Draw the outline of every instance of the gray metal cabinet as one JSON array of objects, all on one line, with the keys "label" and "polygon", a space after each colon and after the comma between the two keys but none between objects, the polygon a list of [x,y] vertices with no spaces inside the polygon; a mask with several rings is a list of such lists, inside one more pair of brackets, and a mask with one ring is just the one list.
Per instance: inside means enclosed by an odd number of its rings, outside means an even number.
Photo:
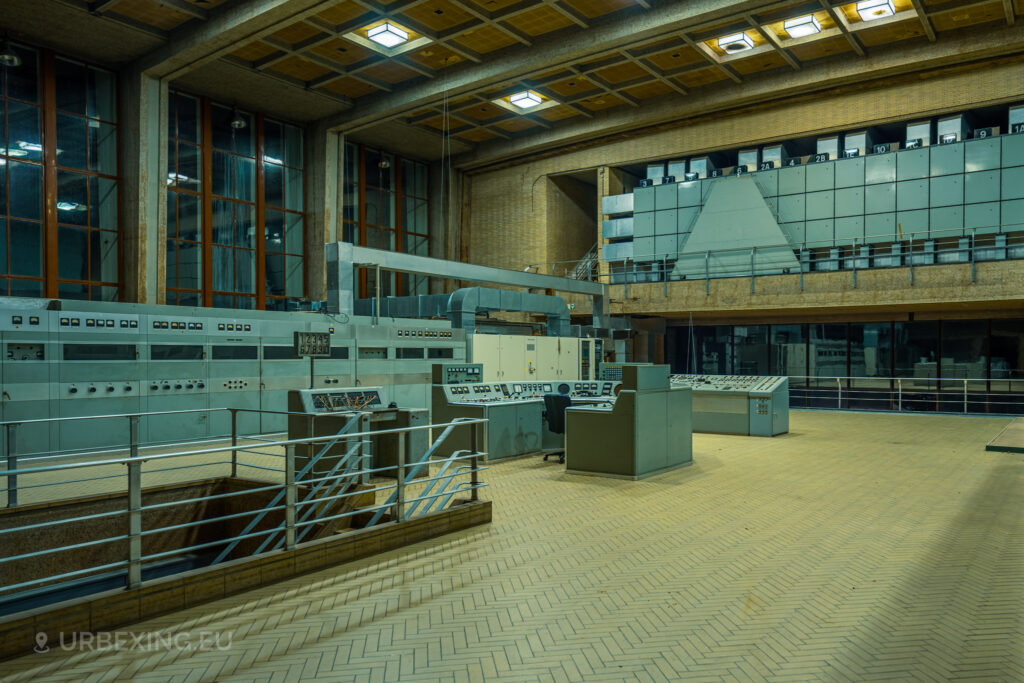
[{"label": "gray metal cabinet", "polygon": [[894,212],[896,209],[896,182],[873,185],[869,185],[865,187],[865,213],[871,214],[876,213]]},{"label": "gray metal cabinet", "polygon": [[834,221],[831,219],[821,220],[807,221],[805,234],[808,245],[812,247],[818,247],[830,245],[834,240]]},{"label": "gray metal cabinet", "polygon": [[865,216],[865,241],[869,243],[882,243],[894,241],[896,238],[896,220],[895,213],[882,213]]},{"label": "gray metal cabinet", "polygon": [[653,212],[634,214],[633,229],[635,238],[639,238],[652,237],[655,232],[655,213]]},{"label": "gray metal cabinet", "polygon": [[1024,165],[1024,134],[1014,134],[1010,135],[1002,136],[1001,163],[1003,168],[1019,166]]},{"label": "gray metal cabinet", "polygon": [[677,207],[688,207],[699,206],[701,203],[701,183],[698,181],[682,182],[677,185]]},{"label": "gray metal cabinet", "polygon": [[866,159],[863,157],[839,160],[835,162],[835,188],[843,188],[861,186],[865,184],[865,173]]},{"label": "gray metal cabinet", "polygon": [[965,172],[973,172],[991,170],[1000,168],[1001,143],[999,138],[987,138],[989,139],[970,140],[965,142]]},{"label": "gray metal cabinet", "polygon": [[847,244],[851,243],[856,239],[858,243],[862,241],[865,235],[865,224],[863,216],[837,218],[835,221],[835,239],[838,244]]},{"label": "gray metal cabinet", "polygon": [[778,191],[780,195],[803,194],[806,190],[806,186],[805,182],[806,174],[806,169],[803,165],[783,168],[779,170],[779,186]]},{"label": "gray metal cabinet", "polygon": [[677,191],[675,183],[667,184],[655,186],[655,204],[654,209],[658,211],[669,209],[675,209],[677,205]]},{"label": "gray metal cabinet", "polygon": [[862,186],[839,189],[835,190],[835,217],[862,216],[865,212],[865,188]]},{"label": "gray metal cabinet", "polygon": [[644,187],[634,189],[634,212],[637,213],[655,211],[655,193],[656,187]]},{"label": "gray metal cabinet", "polygon": [[987,203],[969,204],[964,207],[964,229],[969,235],[972,231],[977,235],[998,233],[1000,229],[1000,202],[996,201]]},{"label": "gray metal cabinet", "polygon": [[806,194],[806,214],[807,220],[823,219],[833,217],[835,209],[835,192],[830,190]]},{"label": "gray metal cabinet", "polygon": [[965,159],[964,154],[964,143],[951,143],[930,148],[930,175],[934,177],[955,174],[960,174],[964,172]]},{"label": "gray metal cabinet", "polygon": [[1001,196],[1002,200],[1019,199],[1024,198],[1024,166],[1016,166],[1018,167],[1007,168],[1002,171],[1001,190]]},{"label": "gray metal cabinet", "polygon": [[780,222],[787,222],[804,221],[806,217],[806,195],[802,194],[786,195],[778,197],[778,204],[779,218]]},{"label": "gray metal cabinet", "polygon": [[956,236],[962,233],[964,218],[964,207],[961,205],[930,209],[929,221],[931,233],[933,237],[951,237]]},{"label": "gray metal cabinet", "polygon": [[998,201],[1000,197],[1000,182],[1001,172],[996,170],[967,173],[964,177],[964,199],[967,204]]},{"label": "gray metal cabinet", "polygon": [[677,209],[671,209],[669,210],[659,210],[655,212],[654,236],[673,234],[677,232]]},{"label": "gray metal cabinet", "polygon": [[897,222],[898,232],[903,236],[899,239],[907,240],[912,239],[921,239],[925,238],[929,228],[929,213],[927,209],[922,210],[906,211],[897,211]]},{"label": "gray metal cabinet", "polygon": [[835,162],[826,162],[809,166],[806,176],[806,190],[808,193],[812,192],[835,189]]},{"label": "gray metal cabinet", "polygon": [[896,181],[896,153],[886,153],[888,154],[872,155],[865,158],[865,184],[891,183]]},{"label": "gray metal cabinet", "polygon": [[945,207],[963,204],[964,199],[963,174],[956,174],[937,177],[933,177],[930,182],[930,194],[929,207]]},{"label": "gray metal cabinet", "polygon": [[897,210],[902,211],[927,208],[929,201],[929,182],[926,180],[915,180],[911,181],[897,182]]},{"label": "gray metal cabinet", "polygon": [[896,164],[897,168],[897,180],[900,181],[927,178],[930,174],[929,153],[928,147],[918,149],[901,151],[896,154],[897,160]]}]

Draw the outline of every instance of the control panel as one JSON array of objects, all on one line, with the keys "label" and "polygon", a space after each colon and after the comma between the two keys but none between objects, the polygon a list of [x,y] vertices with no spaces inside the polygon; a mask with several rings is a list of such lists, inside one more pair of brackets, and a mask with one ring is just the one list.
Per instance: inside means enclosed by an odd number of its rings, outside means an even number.
[{"label": "control panel", "polygon": [[489,403],[503,401],[521,401],[542,399],[545,394],[552,393],[565,394],[576,400],[608,398],[613,399],[622,383],[616,382],[511,381],[496,383],[464,385],[448,385],[444,387],[445,396],[450,402],[461,403]]},{"label": "control panel", "polygon": [[771,436],[787,432],[789,403],[788,378],[783,376],[677,375],[671,375],[672,388],[690,388],[693,394],[692,405],[693,431],[764,436]]},{"label": "control panel", "polygon": [[787,378],[783,377],[712,375],[691,375],[671,375],[671,382],[673,387],[688,387],[696,391],[710,391],[728,393],[770,393],[776,390]]},{"label": "control panel", "polygon": [[437,363],[432,366],[432,380],[434,384],[450,384],[481,383],[483,375],[483,365],[468,363]]},{"label": "control panel", "polygon": [[351,388],[337,389],[312,389],[293,392],[301,397],[303,412],[312,413],[332,413],[379,409],[383,407],[379,387]]}]

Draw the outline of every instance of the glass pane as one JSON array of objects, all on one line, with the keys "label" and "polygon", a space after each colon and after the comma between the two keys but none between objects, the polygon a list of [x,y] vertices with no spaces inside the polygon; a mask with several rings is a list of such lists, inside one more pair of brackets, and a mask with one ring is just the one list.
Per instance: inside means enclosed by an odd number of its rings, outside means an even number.
[{"label": "glass pane", "polygon": [[91,299],[95,301],[118,301],[117,291],[117,287],[91,286]]},{"label": "glass pane", "polygon": [[234,287],[234,263],[233,248],[213,246],[212,251],[213,281],[213,289],[220,291],[233,291]]},{"label": "glass pane", "polygon": [[270,120],[266,120],[264,126],[264,161],[271,163],[284,164],[284,134],[282,124]]},{"label": "glass pane", "polygon": [[90,226],[112,230],[117,230],[119,225],[118,218],[118,190],[117,181],[108,178],[92,177],[90,181]]},{"label": "glass pane", "polygon": [[803,325],[771,325],[771,372],[777,375],[784,375],[794,377],[802,377],[807,375],[806,368],[806,342]]},{"label": "glass pane", "polygon": [[390,228],[394,226],[393,219],[394,221],[394,195],[388,192],[376,189],[367,189],[366,194],[366,220],[367,224]]},{"label": "glass pane", "polygon": [[117,149],[117,128],[111,124],[89,121],[89,170],[110,175],[117,175],[118,170]]},{"label": "glass pane", "polygon": [[287,203],[286,208],[295,211],[303,211],[304,207],[303,182],[303,175],[301,170],[290,168],[286,170],[286,197]]},{"label": "glass pane", "polygon": [[285,155],[284,160],[286,165],[300,169],[303,167],[303,141],[301,129],[290,125],[285,125]]},{"label": "glass pane", "polygon": [[845,324],[812,324],[809,331],[810,341],[808,352],[809,374],[816,377],[847,377],[847,337]]},{"label": "glass pane", "polygon": [[201,267],[202,251],[200,243],[188,242],[178,242],[177,249],[178,271],[178,287],[185,289],[201,289]]},{"label": "glass pane", "polygon": [[294,256],[286,256],[287,272],[287,295],[290,297],[302,297],[304,294],[303,258]]},{"label": "glass pane", "polygon": [[88,280],[88,230],[84,229],[61,226],[58,231],[58,276],[63,279]]},{"label": "glass pane", "polygon": [[769,367],[768,326],[735,326],[734,331],[734,349],[733,374],[742,375],[752,375],[756,376],[769,374]]},{"label": "glass pane", "polygon": [[250,249],[255,249],[256,245],[255,234],[256,229],[255,212],[255,207],[243,205],[235,205],[235,238],[234,242],[235,246]]},{"label": "glass pane", "polygon": [[221,308],[234,308],[235,302],[235,296],[216,294],[213,297],[213,306]]},{"label": "glass pane", "polygon": [[57,216],[60,223],[86,226],[88,222],[88,176],[67,171],[58,171]]},{"label": "glass pane", "polygon": [[428,256],[429,244],[429,238],[422,236],[403,234],[402,243],[402,251],[406,253],[424,256]]},{"label": "glass pane", "polygon": [[177,296],[178,305],[189,306],[199,306],[201,302],[199,293],[187,292],[179,292]]},{"label": "glass pane", "polygon": [[245,124],[242,128],[234,128],[231,123],[235,116],[234,110],[218,105],[211,105],[211,118],[214,147],[239,154],[254,156],[253,151],[254,147],[253,136],[254,120],[252,115],[244,112],[238,112],[238,115]]},{"label": "glass pane", "polygon": [[88,161],[89,133],[86,119],[80,117],[64,114],[57,114],[57,164],[63,167],[86,170]]},{"label": "glass pane", "polygon": [[177,144],[173,139],[169,139],[167,145],[167,156],[168,160],[167,164],[168,172],[166,184],[170,187],[176,186],[177,182]]},{"label": "glass pane", "polygon": [[266,256],[265,273],[266,281],[266,294],[272,296],[285,296],[285,258],[283,254],[268,253]]},{"label": "glass pane", "polygon": [[936,388],[938,323],[934,321],[916,321],[912,322],[896,322],[894,328],[894,364],[895,376],[903,378],[914,378],[908,385],[919,388]]},{"label": "glass pane", "polygon": [[[165,257],[165,276],[166,288],[172,289],[179,288],[177,272],[177,241],[172,239],[166,240]],[[169,294],[167,303],[171,303]]]},{"label": "glass pane", "polygon": [[88,299],[88,285],[83,284],[65,283],[58,283],[58,297],[68,299],[77,299],[81,300]]},{"label": "glass pane", "polygon": [[42,281],[37,281],[12,279],[9,280],[10,292],[10,296],[23,297],[41,297],[43,290]]},{"label": "glass pane", "polygon": [[283,167],[274,164],[264,163],[265,183],[265,201],[268,206],[280,207],[284,207]]},{"label": "glass pane", "polygon": [[357,203],[358,189],[356,185],[346,183],[344,187],[343,210],[343,220],[347,221],[358,222],[358,210]]},{"label": "glass pane", "polygon": [[232,197],[231,156],[225,152],[214,150],[212,156],[212,194],[223,197]]},{"label": "glass pane", "polygon": [[392,231],[380,230],[373,228],[367,228],[366,233],[366,246],[372,248],[394,251],[395,245],[395,233]]},{"label": "glass pane", "polygon": [[195,191],[200,191],[201,168],[200,159],[200,147],[186,143],[178,143],[178,167],[176,180],[178,186]]},{"label": "glass pane", "polygon": [[245,293],[255,293],[255,252],[247,249],[234,249],[235,265],[235,291]]},{"label": "glass pane", "polygon": [[10,237],[9,241],[10,259],[10,273],[14,275],[22,275],[36,277],[42,277],[42,230],[41,223],[17,221],[9,221]]},{"label": "glass pane", "polygon": [[266,210],[265,215],[265,238],[266,250],[269,252],[283,252],[285,247],[284,240],[284,215],[282,212],[273,210]]},{"label": "glass pane", "polygon": [[8,165],[10,177],[10,190],[9,215],[18,217],[41,220],[42,214],[42,168],[38,166],[10,161]]},{"label": "glass pane", "polygon": [[394,190],[394,159],[392,155],[368,149],[365,152],[365,181],[367,186],[389,190]]},{"label": "glass pane", "polygon": [[403,229],[406,231],[421,234],[428,234],[428,204],[426,200],[410,197],[403,197]]},{"label": "glass pane", "polygon": [[116,101],[116,75],[108,71],[90,67],[89,110],[88,116],[115,123],[117,122]]},{"label": "glass pane", "polygon": [[35,103],[38,103],[39,79],[38,56],[35,50],[12,45],[13,50],[21,59],[21,65],[13,69],[5,69],[7,82],[7,93],[9,97]]},{"label": "glass pane", "polygon": [[247,310],[251,310],[255,308],[255,298],[253,297],[237,296],[239,297],[235,297],[235,308],[240,309]]},{"label": "glass pane", "polygon": [[177,193],[177,205],[178,209],[177,228],[177,236],[181,239],[196,241],[200,241],[200,232],[199,199],[197,196],[181,193]]},{"label": "glass pane", "polygon": [[59,109],[83,115],[87,114],[87,106],[86,89],[88,82],[88,74],[86,66],[58,58],[56,62],[56,98],[58,110]]},{"label": "glass pane", "polygon": [[[0,216],[0,274],[5,274],[8,272],[7,259],[7,239],[6,220]],[[6,289],[0,288],[0,297]]]},{"label": "glass pane", "polygon": [[0,160],[0,216],[6,216],[8,208],[7,203],[7,184],[6,180],[7,172],[7,165],[6,160]]},{"label": "glass pane", "polygon": [[356,226],[350,223],[344,223],[342,231],[342,241],[351,243],[355,243],[358,232]]},{"label": "glass pane", "polygon": [[287,253],[301,256],[304,252],[304,220],[302,214],[290,214],[285,215],[286,225],[286,237],[285,244]]},{"label": "glass pane", "polygon": [[249,158],[235,157],[235,175],[234,179],[235,185],[235,190],[234,197],[239,200],[251,202],[255,202],[255,161]]},{"label": "glass pane", "polygon": [[[851,323],[849,331],[850,345],[850,371],[852,377],[872,377],[887,378],[891,376],[892,346],[892,327],[890,323]],[[889,386],[888,379],[880,386]],[[858,382],[857,386],[865,386],[865,382]]]},{"label": "glass pane", "polygon": [[118,262],[117,233],[105,230],[91,230],[90,235],[90,280],[100,282],[118,282]]},{"label": "glass pane", "polygon": [[[968,389],[985,390],[985,381],[988,375],[988,320],[956,320],[942,322],[941,327],[942,349],[940,374],[943,379],[956,380],[970,379],[983,380],[977,383],[968,383]],[[943,389],[963,388],[963,382],[943,382]]]},{"label": "glass pane", "polygon": [[42,161],[42,151],[40,127],[40,108],[15,102],[8,102],[8,141],[9,145],[8,156],[35,161]]},{"label": "glass pane", "polygon": [[230,201],[214,199],[212,203],[212,238],[214,244],[233,245],[234,221],[234,206]]},{"label": "glass pane", "polygon": [[993,391],[1010,391],[1015,383],[1012,381],[1024,379],[1024,320],[1018,319],[993,320],[991,330],[991,387]]},{"label": "glass pane", "polygon": [[0,156],[7,156],[6,115],[7,102],[3,97],[3,82],[2,69],[0,69]]},{"label": "glass pane", "polygon": [[358,149],[356,145],[347,142],[344,147],[344,176],[343,180],[348,183],[358,183]]}]

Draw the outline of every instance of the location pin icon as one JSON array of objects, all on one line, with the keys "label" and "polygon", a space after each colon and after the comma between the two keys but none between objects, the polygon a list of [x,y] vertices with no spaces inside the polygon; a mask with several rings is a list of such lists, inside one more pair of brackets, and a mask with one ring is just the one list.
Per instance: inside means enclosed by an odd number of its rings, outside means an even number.
[{"label": "location pin icon", "polygon": [[38,653],[44,653],[50,651],[47,645],[48,637],[45,632],[38,632],[35,637],[36,645],[34,651]]}]

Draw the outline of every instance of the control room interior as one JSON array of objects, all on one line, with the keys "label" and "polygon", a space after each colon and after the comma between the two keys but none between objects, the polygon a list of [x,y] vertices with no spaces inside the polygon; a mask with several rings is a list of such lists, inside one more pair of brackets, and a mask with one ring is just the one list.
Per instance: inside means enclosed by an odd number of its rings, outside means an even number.
[{"label": "control room interior", "polygon": [[0,17],[0,681],[709,681],[1024,680],[1024,0],[2,0]]}]

